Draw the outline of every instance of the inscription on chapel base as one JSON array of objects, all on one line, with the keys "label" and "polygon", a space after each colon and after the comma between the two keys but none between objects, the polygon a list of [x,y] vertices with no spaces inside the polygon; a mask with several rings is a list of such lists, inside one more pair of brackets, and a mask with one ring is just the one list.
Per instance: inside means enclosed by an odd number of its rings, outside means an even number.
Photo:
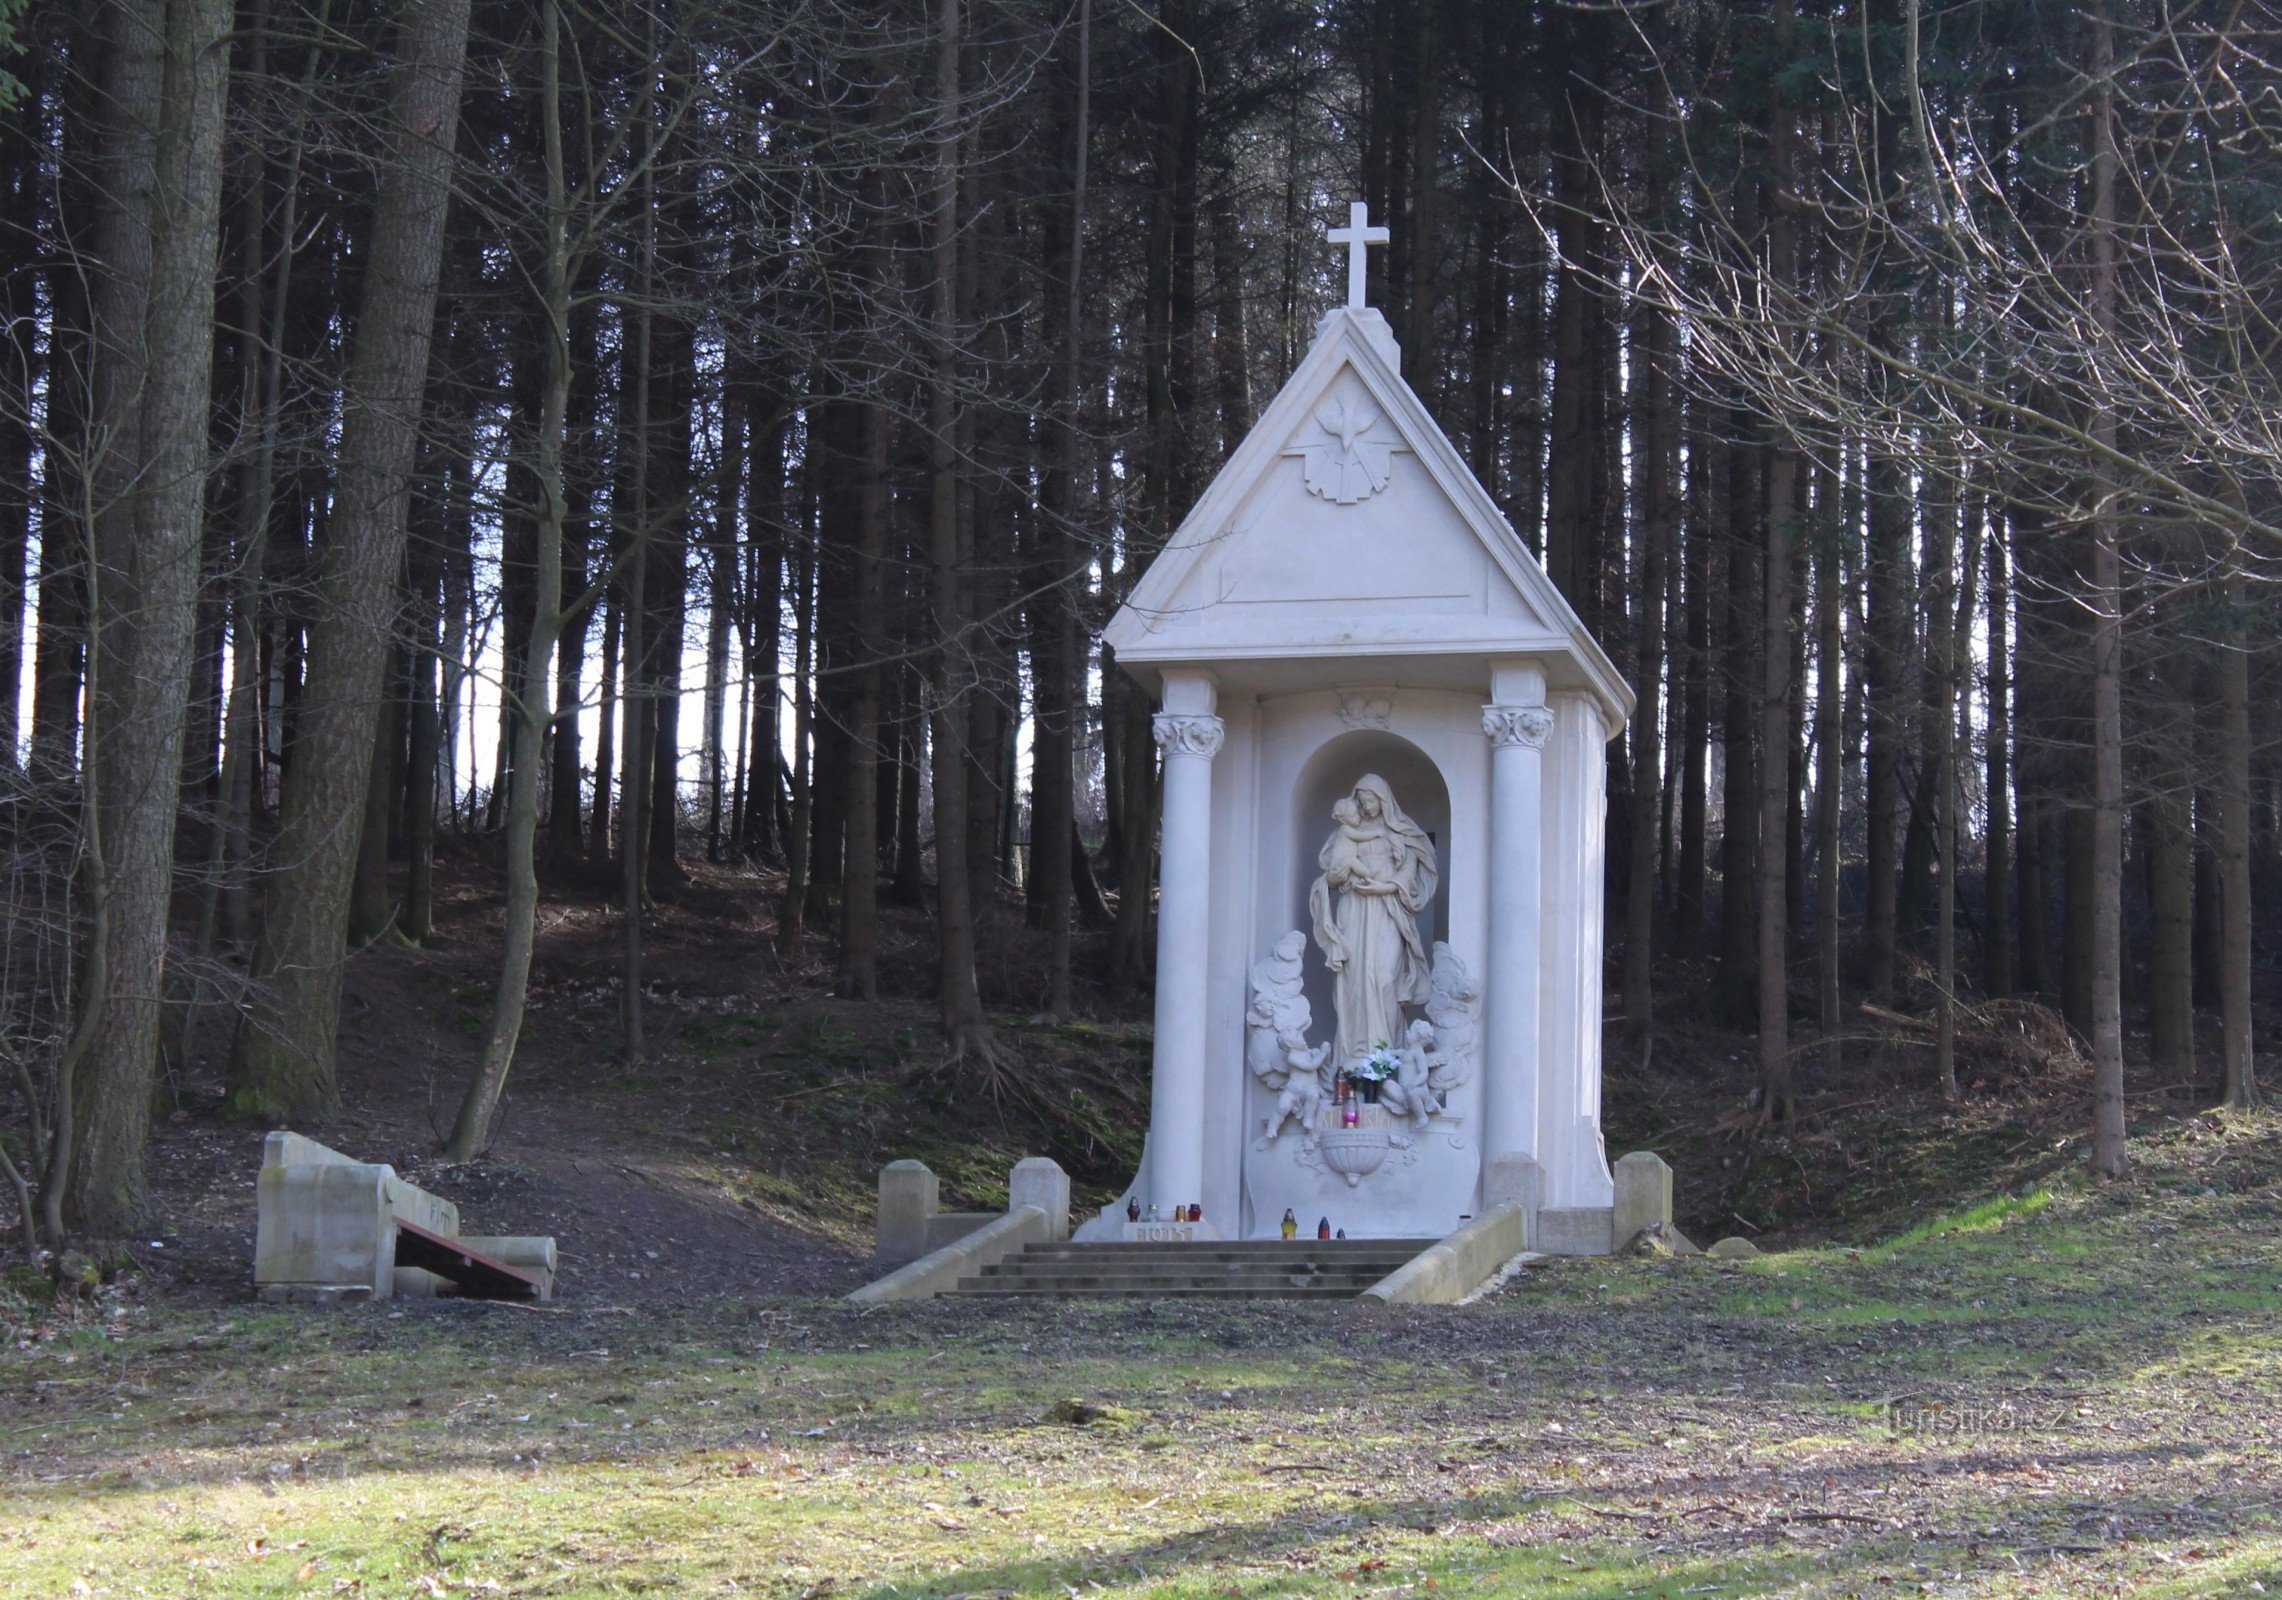
[{"label": "inscription on chapel base", "polygon": [[1205,1222],[1177,1223],[1139,1221],[1125,1223],[1123,1238],[1129,1242],[1166,1243],[1185,1243],[1218,1241],[1220,1234]]}]

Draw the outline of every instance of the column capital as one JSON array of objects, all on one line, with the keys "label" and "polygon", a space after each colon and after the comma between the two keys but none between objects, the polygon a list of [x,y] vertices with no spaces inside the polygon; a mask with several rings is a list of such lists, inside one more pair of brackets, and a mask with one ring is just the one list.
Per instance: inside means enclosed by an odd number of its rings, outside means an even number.
[{"label": "column capital", "polygon": [[1555,725],[1555,714],[1546,706],[1518,706],[1493,704],[1483,707],[1483,733],[1497,746],[1521,746],[1533,749],[1543,749]]},{"label": "column capital", "polygon": [[1221,718],[1211,715],[1160,713],[1153,718],[1154,740],[1167,756],[1182,755],[1211,760],[1222,747],[1225,729]]}]

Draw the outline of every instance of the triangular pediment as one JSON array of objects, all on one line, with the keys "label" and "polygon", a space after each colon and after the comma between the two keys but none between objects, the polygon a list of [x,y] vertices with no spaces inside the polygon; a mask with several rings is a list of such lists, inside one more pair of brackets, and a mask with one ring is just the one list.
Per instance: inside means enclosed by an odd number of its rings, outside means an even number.
[{"label": "triangular pediment", "polygon": [[1313,346],[1136,586],[1107,629],[1106,640],[1128,666],[1208,665],[1219,660],[1457,656],[1566,658],[1569,678],[1599,690],[1616,720],[1629,713],[1629,694],[1596,644],[1400,374],[1392,338],[1379,312],[1339,308],[1326,317]]}]

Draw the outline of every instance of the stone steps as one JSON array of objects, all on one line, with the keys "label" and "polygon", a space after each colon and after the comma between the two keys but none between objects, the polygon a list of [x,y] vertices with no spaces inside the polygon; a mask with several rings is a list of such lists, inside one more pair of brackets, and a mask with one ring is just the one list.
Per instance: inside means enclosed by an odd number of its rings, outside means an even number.
[{"label": "stone steps", "polygon": [[1371,1255],[1412,1253],[1437,1241],[1431,1238],[1316,1240],[1312,1239],[1212,1240],[1167,1243],[1106,1241],[1096,1242],[1072,1241],[1025,1246],[1031,1254],[1112,1255],[1171,1259],[1208,1256],[1285,1259],[1328,1258],[1344,1255]]},{"label": "stone steps", "polygon": [[1431,1239],[1397,1240],[1203,1242],[1183,1244],[1141,1243],[1037,1244],[960,1282],[949,1294],[967,1297],[1244,1298],[1354,1298],[1435,1242]]},{"label": "stone steps", "polygon": [[1358,1280],[1282,1280],[1218,1283],[1190,1280],[1154,1282],[1075,1280],[971,1280],[946,1293],[958,1297],[1069,1298],[1156,1298],[1181,1297],[1264,1298],[1317,1298],[1354,1299],[1380,1278],[1374,1277]]}]

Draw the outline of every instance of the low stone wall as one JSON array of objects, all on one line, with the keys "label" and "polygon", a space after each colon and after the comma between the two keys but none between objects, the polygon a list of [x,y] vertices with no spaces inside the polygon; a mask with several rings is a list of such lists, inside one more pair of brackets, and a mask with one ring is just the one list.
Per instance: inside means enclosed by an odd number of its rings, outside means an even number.
[{"label": "low stone wall", "polygon": [[1363,1292],[1361,1299],[1390,1304],[1450,1304],[1458,1301],[1528,1247],[1528,1215],[1522,1204],[1510,1203],[1496,1207],[1463,1226]]},{"label": "low stone wall", "polygon": [[1617,1246],[1613,1231],[1613,1210],[1609,1207],[1578,1207],[1574,1208],[1545,1208],[1538,1213],[1538,1226],[1535,1247],[1547,1254],[1601,1256],[1612,1254]]},{"label": "low stone wall", "polygon": [[1025,1205],[1014,1209],[950,1243],[847,1295],[851,1304],[872,1305],[930,1298],[956,1286],[960,1281],[1032,1244],[1049,1242],[1052,1230],[1047,1213],[1038,1207]]},{"label": "low stone wall", "polygon": [[[941,1210],[938,1178],[920,1161],[905,1158],[885,1165],[879,1176],[874,1266],[883,1270],[896,1268],[934,1253],[998,1219],[1002,1212],[949,1212]],[[1062,1168],[1049,1158],[1031,1157],[1016,1163],[1009,1175],[1007,1212],[1029,1206],[1040,1210],[1048,1220],[1045,1242],[1063,1242],[1069,1238],[1070,1182]]]},{"label": "low stone wall", "polygon": [[924,1254],[940,1249],[999,1219],[1005,1213],[995,1212],[937,1212],[926,1221]]}]

